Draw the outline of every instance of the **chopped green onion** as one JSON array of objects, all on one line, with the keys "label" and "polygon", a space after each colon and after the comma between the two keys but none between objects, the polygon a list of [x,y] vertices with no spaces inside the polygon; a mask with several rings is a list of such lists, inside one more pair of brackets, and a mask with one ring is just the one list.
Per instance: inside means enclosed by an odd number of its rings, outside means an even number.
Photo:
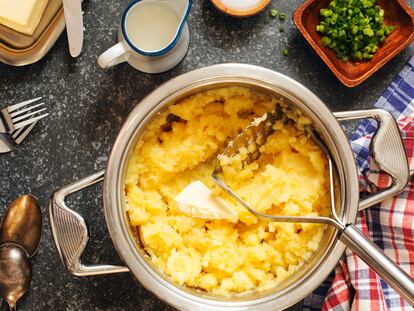
[{"label": "chopped green onion", "polygon": [[320,15],[325,17],[329,17],[333,15],[333,14],[332,10],[328,9],[321,9],[320,11]]},{"label": "chopped green onion", "polygon": [[284,32],[285,30],[284,26],[280,26],[279,29],[280,32]]},{"label": "chopped green onion", "polygon": [[286,16],[286,14],[284,13],[279,13],[279,19],[281,20],[285,20]]},{"label": "chopped green onion", "polygon": [[376,0],[334,0],[329,3],[328,7],[320,9],[321,22],[316,27],[316,31],[321,34],[321,41],[323,45],[328,47],[336,53],[337,57],[345,61],[350,59],[357,60],[372,59],[373,55],[377,52],[378,48],[385,40],[396,28],[394,25],[385,25],[384,20],[385,12],[380,6],[376,5]]},{"label": "chopped green onion", "polygon": [[330,46],[330,45],[332,41],[329,37],[325,36],[323,37],[322,38],[322,43],[326,46]]},{"label": "chopped green onion", "polygon": [[370,28],[364,28],[363,31],[363,33],[369,37],[373,37],[374,35],[374,33],[372,29]]},{"label": "chopped green onion", "polygon": [[272,17],[276,17],[278,14],[278,10],[274,9],[272,9],[270,10],[270,14]]},{"label": "chopped green onion", "polygon": [[283,53],[284,56],[288,56],[288,51],[289,50],[285,49],[284,48]]}]

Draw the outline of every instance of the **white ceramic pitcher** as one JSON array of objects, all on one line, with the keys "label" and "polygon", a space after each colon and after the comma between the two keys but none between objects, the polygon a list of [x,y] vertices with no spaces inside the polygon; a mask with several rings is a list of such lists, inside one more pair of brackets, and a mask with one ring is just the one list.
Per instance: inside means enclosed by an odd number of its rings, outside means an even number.
[{"label": "white ceramic pitcher", "polygon": [[[188,49],[189,43],[189,31],[186,20],[192,5],[192,0],[133,0],[126,8],[122,16],[120,28],[118,35],[119,43],[109,49],[99,56],[98,63],[102,68],[108,68],[125,61],[135,68],[143,72],[150,73],[158,73],[166,71],[176,66],[184,57]],[[149,18],[148,14],[154,14],[162,10],[169,14],[176,14],[176,18],[166,26],[165,20],[154,18]],[[165,32],[166,38],[161,38],[164,34],[162,29],[157,29],[157,23],[164,22],[163,27],[169,27]],[[154,40],[154,42],[140,42],[144,37],[148,40]],[[158,34],[151,37],[153,32]],[[145,29],[144,33],[141,29]]]}]

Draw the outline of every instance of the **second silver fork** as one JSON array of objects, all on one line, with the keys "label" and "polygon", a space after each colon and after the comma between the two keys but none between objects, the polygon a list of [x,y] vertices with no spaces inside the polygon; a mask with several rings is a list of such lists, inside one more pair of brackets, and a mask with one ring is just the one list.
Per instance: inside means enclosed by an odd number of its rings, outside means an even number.
[{"label": "second silver fork", "polygon": [[12,133],[29,125],[33,124],[39,120],[47,116],[46,109],[43,102],[41,103],[34,103],[39,101],[42,98],[40,97],[33,99],[16,104],[3,109],[0,112],[0,133]]},{"label": "second silver fork", "polygon": [[15,148],[22,143],[22,142],[31,131],[37,122],[35,122],[31,124],[21,128],[17,130],[12,133],[0,133],[0,153],[6,153],[11,151]]}]

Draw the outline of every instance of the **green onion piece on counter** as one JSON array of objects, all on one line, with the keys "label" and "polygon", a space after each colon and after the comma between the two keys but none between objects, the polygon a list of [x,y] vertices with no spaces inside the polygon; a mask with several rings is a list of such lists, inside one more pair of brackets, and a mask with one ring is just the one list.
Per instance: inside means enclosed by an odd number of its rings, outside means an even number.
[{"label": "green onion piece on counter", "polygon": [[378,5],[376,5],[376,0],[334,0],[329,3],[328,7],[320,9],[320,15],[321,19],[320,24],[316,26],[316,31],[321,34],[321,41],[323,45],[328,47],[334,51],[338,57],[344,61],[353,60],[367,60],[372,59],[379,47],[392,32],[397,28],[392,25],[385,25],[384,22],[385,11]]},{"label": "green onion piece on counter", "polygon": [[278,14],[278,10],[274,9],[272,9],[270,10],[270,14],[272,17],[276,17]]},{"label": "green onion piece on counter", "polygon": [[289,50],[285,49],[284,48],[283,53],[284,56],[288,56],[288,51]]},{"label": "green onion piece on counter", "polygon": [[283,21],[284,19],[285,21],[286,15],[285,13],[279,13],[279,19]]},{"label": "green onion piece on counter", "polygon": [[280,26],[279,29],[280,32],[284,32],[285,30],[286,29],[282,26]]}]

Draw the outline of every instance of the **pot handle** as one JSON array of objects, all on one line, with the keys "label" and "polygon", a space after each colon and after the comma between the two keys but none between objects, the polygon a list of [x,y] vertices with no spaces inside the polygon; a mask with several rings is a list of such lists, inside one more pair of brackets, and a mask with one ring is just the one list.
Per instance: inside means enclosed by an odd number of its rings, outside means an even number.
[{"label": "pot handle", "polygon": [[414,305],[414,281],[406,272],[399,267],[375,244],[364,235],[358,228],[353,225],[348,225],[343,229],[339,239],[369,266],[388,284],[402,297],[412,306]]},{"label": "pot handle", "polygon": [[410,176],[408,161],[401,135],[397,122],[391,114],[385,110],[381,109],[373,109],[369,110],[363,110],[339,112],[333,114],[339,121],[372,118],[378,122],[379,126],[372,140],[371,147],[371,152],[375,161],[379,168],[391,176],[393,181],[390,187],[366,198],[359,203],[359,210],[363,210],[376,204],[388,198],[396,195],[403,191],[408,183]]},{"label": "pot handle", "polygon": [[77,276],[85,276],[109,274],[129,271],[128,267],[108,265],[99,265],[87,266],[81,263],[80,258],[87,244],[89,237],[87,226],[82,216],[67,207],[65,200],[67,196],[102,181],[104,177],[104,171],[100,171],[96,173],[71,184],[57,191],[53,194],[49,204],[49,218],[52,234],[57,250],[64,265],[71,273]]}]

